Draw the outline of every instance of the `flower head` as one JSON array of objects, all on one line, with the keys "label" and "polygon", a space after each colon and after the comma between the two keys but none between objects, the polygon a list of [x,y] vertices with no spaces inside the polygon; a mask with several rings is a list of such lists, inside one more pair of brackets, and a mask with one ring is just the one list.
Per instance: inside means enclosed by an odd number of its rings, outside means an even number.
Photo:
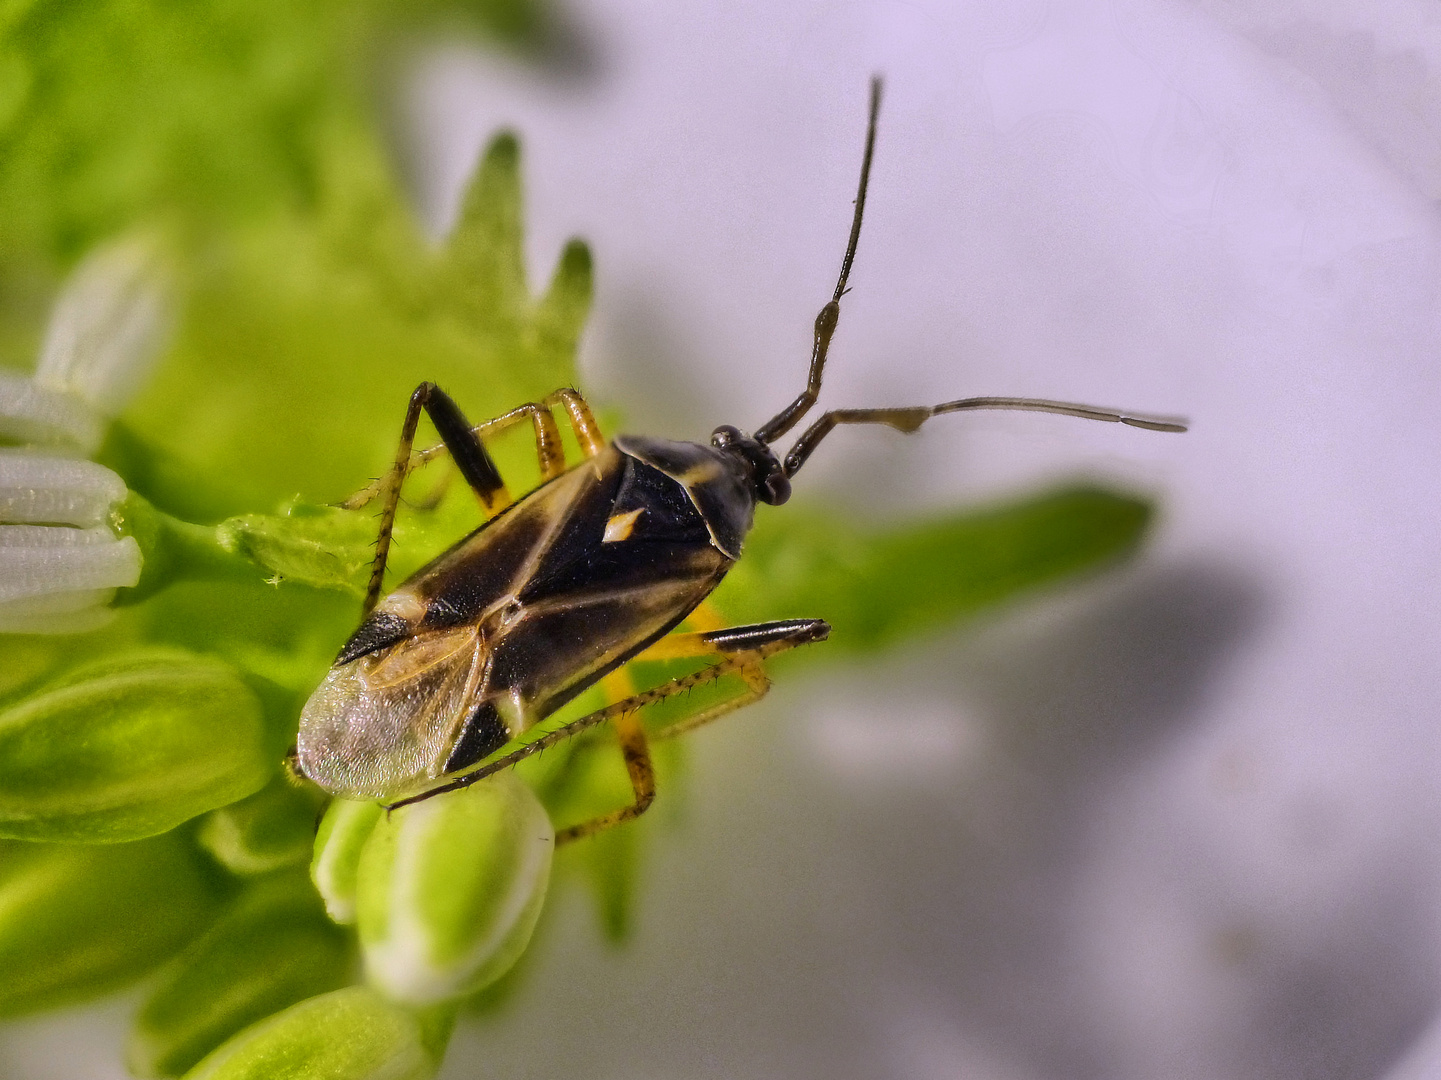
[{"label": "flower head", "polygon": [[0,632],[52,633],[90,630],[106,622],[115,589],[137,584],[143,557],[133,537],[117,537],[110,524],[113,512],[128,494],[123,480],[109,469],[76,456],[96,451],[110,419],[117,415],[142,383],[159,352],[169,319],[169,277],[160,247],[155,239],[138,235],[100,248],[79,265],[57,299],[34,377],[0,373],[0,437],[21,445],[0,451]]}]

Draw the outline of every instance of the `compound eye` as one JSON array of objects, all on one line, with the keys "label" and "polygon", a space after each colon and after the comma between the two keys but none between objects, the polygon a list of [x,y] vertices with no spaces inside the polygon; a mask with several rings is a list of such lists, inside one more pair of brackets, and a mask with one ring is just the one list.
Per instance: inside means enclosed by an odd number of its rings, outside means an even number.
[{"label": "compound eye", "polygon": [[741,437],[738,429],[730,425],[722,425],[713,431],[711,442],[712,446],[717,449],[724,449],[730,446]]}]

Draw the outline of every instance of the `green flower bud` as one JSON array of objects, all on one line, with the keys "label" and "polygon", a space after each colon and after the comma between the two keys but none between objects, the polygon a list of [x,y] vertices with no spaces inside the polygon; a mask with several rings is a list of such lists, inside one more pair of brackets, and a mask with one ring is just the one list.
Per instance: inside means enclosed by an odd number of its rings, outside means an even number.
[{"label": "green flower bud", "polygon": [[361,853],[383,811],[378,803],[335,799],[327,810],[314,841],[311,878],[320,895],[331,918],[339,924],[354,923],[356,916],[356,882]]},{"label": "green flower bud", "polygon": [[348,984],[353,961],[347,935],[328,920],[311,885],[303,874],[289,873],[257,881],[221,917],[214,926],[173,961],[138,1016],[129,1047],[129,1068],[135,1075],[157,1077],[179,1076],[241,1029],[297,1002]]},{"label": "green flower bud", "polygon": [[184,836],[173,834],[131,844],[90,846],[0,842],[0,1000],[0,1013],[28,1012],[94,996],[122,986],[167,959],[209,925],[221,903],[222,886],[205,859]]},{"label": "green flower bud", "polygon": [[358,925],[368,980],[392,999],[416,1005],[439,1002],[471,993],[500,977],[519,958],[531,936],[544,899],[555,839],[551,822],[530,788],[510,771],[458,791],[404,807],[379,819],[362,853],[357,880]]},{"label": "green flower bud", "polygon": [[313,792],[278,778],[254,795],[213,812],[204,819],[197,834],[199,842],[229,870],[242,875],[266,873],[288,866],[304,863],[311,853],[319,800]]},{"label": "green flower bud", "polygon": [[239,1033],[186,1074],[186,1080],[427,1080],[435,1075],[453,1024],[453,1007],[419,1013],[391,1004],[370,989],[358,985],[308,999]]},{"label": "green flower bud", "polygon": [[123,842],[161,833],[192,817],[247,796],[261,787],[277,768],[266,748],[261,702],[232,668],[220,661],[174,650],[144,650],[74,670],[57,684],[0,712],[0,836],[42,841]]}]

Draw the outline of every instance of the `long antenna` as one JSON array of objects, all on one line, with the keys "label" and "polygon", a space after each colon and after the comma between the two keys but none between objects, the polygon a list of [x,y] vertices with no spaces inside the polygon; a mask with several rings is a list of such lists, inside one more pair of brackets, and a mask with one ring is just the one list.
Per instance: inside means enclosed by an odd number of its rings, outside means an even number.
[{"label": "long antenna", "polygon": [[838,323],[840,299],[845,294],[861,231],[865,202],[873,156],[882,94],[882,79],[877,75],[872,77],[870,85],[869,116],[863,159],[852,224],[840,273],[833,297],[820,311],[815,320],[813,348],[807,387],[792,403],[755,432],[755,438],[764,443],[769,443],[789,431],[818,400],[829,345]]},{"label": "long antenna", "polygon": [[837,304],[845,292],[859,239],[874,150],[882,91],[882,83],[879,76],[873,76],[870,85],[869,118],[860,178],[852,224],[845,254],[832,302]]},{"label": "long antenna", "polygon": [[905,433],[913,433],[930,417],[948,413],[975,410],[1005,410],[1045,412],[1125,425],[1159,432],[1182,433],[1189,428],[1182,418],[1147,416],[1087,405],[1049,400],[994,396],[962,399],[931,406],[829,410],[799,437],[784,458],[783,471],[787,478],[792,477],[812,454],[818,443],[837,426],[843,424],[882,424]]}]

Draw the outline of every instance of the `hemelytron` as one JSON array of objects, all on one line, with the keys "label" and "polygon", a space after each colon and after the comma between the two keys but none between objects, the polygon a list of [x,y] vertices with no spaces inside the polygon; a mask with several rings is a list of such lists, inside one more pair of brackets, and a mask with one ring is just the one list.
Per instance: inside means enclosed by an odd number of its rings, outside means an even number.
[{"label": "hemelytron", "polygon": [[[385,477],[346,500],[350,509],[383,498],[377,547],[361,623],[302,712],[296,755],[300,771],[334,795],[400,805],[468,785],[584,729],[609,721],[616,732],[635,794],[632,805],[557,833],[559,843],[638,816],[656,793],[641,709],[732,672],[745,684],[741,693],[667,726],[660,737],[694,728],[761,697],[769,687],[764,661],[778,652],[827,638],[830,627],[819,618],[674,632],[684,621],[705,626],[697,610],[741,554],[757,503],[783,505],[798,471],[835,425],[876,423],[911,433],[936,414],[983,409],[1014,409],[1059,413],[1162,431],[1183,431],[1183,424],[1061,402],[1005,397],[968,398],[930,406],[831,410],[807,427],[782,458],[773,447],[815,404],[859,239],[876,134],[881,82],[872,80],[866,139],[852,224],[835,292],[816,317],[807,386],[789,405],[750,434],[728,425],[715,430],[708,445],[625,434],[607,442],[580,394],[567,388],[474,427],[439,387],[423,382],[410,398],[393,467]],[[447,450],[489,516],[483,525],[380,598],[400,486],[411,469]],[[641,655],[647,659],[704,658],[701,670],[610,703],[498,757],[497,752],[585,690]],[[534,429],[542,483],[514,501],[484,444],[489,437],[527,420]],[[567,468],[554,410],[563,409],[585,459]],[[428,413],[443,442],[415,454],[412,445],[421,411]]]}]

